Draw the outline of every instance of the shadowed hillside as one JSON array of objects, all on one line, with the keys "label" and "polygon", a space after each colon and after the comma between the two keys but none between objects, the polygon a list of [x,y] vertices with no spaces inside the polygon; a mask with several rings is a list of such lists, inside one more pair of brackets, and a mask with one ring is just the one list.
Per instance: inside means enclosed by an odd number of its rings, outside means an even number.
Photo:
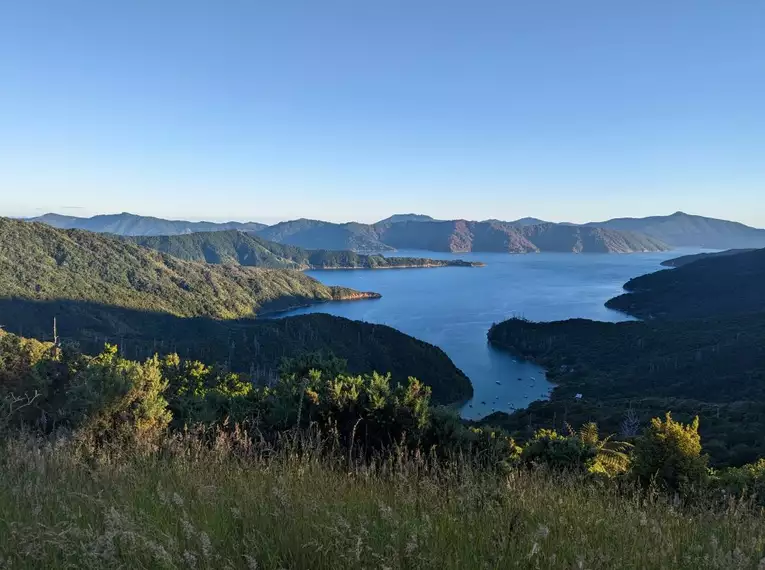
[{"label": "shadowed hillside", "polygon": [[667,267],[679,267],[704,259],[709,259],[717,257],[722,257],[753,251],[753,249],[730,249],[718,252],[702,253],[687,255],[663,261],[660,265]]},{"label": "shadowed hillside", "polygon": [[674,269],[664,270],[632,279],[625,284],[626,293],[608,301],[608,307],[642,318],[663,318],[682,319],[721,315],[746,314],[765,311],[765,248],[731,255],[713,256],[701,259]]},{"label": "shadowed hillside", "polygon": [[439,403],[461,402],[473,395],[470,382],[441,349],[383,325],[375,325],[322,314],[316,314],[276,319],[246,319],[222,320],[203,317],[182,318],[164,313],[131,309],[96,303],[63,300],[37,301],[14,299],[0,299],[0,323],[7,331],[30,337],[51,340],[55,317],[59,336],[65,341],[76,342],[85,353],[94,354],[100,352],[106,342],[118,344],[126,357],[141,360],[155,354],[179,353],[182,357],[197,359],[212,364],[225,364],[235,371],[253,375],[253,380],[274,380],[282,359],[316,352],[346,359],[350,373],[376,371],[391,373],[395,382],[404,384],[411,374],[432,388],[434,400]]}]

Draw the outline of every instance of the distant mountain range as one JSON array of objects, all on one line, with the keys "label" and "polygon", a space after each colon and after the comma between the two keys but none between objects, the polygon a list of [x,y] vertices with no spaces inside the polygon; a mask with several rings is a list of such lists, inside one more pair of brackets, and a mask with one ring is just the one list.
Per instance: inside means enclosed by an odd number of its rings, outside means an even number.
[{"label": "distant mountain range", "polygon": [[493,221],[479,222],[461,220],[447,221],[391,221],[368,225],[354,223],[340,224],[310,220],[299,220],[292,222],[284,222],[257,232],[258,236],[274,241],[309,248],[319,247],[333,250],[382,251],[394,249],[410,249],[457,253],[478,252],[531,253],[546,251],[555,252],[609,252],[662,251],[669,247],[657,239],[635,233],[577,226],[565,226],[551,223],[532,225]]},{"label": "distant mountain range", "polygon": [[292,220],[269,226],[253,222],[233,222],[223,223],[174,221],[128,214],[109,215],[81,218],[48,214],[32,219],[60,228],[75,228],[131,236],[177,235],[211,231],[236,230],[249,233],[270,241],[309,249],[348,250],[360,253],[384,252],[396,249],[416,249],[447,252],[611,252],[659,251],[672,247],[702,247],[717,249],[765,247],[765,230],[753,228],[740,223],[676,212],[672,215],[641,218],[621,218],[584,224],[553,223],[529,217],[507,222],[499,220],[474,221],[460,220],[443,221],[421,214],[396,214],[374,224],[338,223],[307,219]]},{"label": "distant mountain range", "polygon": [[677,212],[669,216],[657,216],[642,218],[621,218],[600,222],[593,222],[585,225],[595,227],[639,232],[651,236],[675,247],[701,247],[717,249],[744,248],[765,248],[765,230],[753,228],[740,223],[687,214],[683,212]]},{"label": "distant mountain range", "polygon": [[291,221],[279,223],[256,232],[258,236],[270,241],[312,249],[343,250],[349,250],[357,252],[377,252],[393,250],[395,248],[380,241],[376,226],[352,222],[339,224],[317,220],[299,219]]},{"label": "distant mountain range", "polygon": [[166,235],[174,235],[198,232],[226,230],[255,231],[265,228],[265,224],[253,222],[227,222],[223,223],[178,221],[137,215],[126,213],[107,215],[99,215],[89,218],[83,218],[50,213],[30,219],[30,221],[38,221],[60,229],[79,229],[101,233],[108,233],[125,236]]},{"label": "distant mountain range", "polygon": [[411,214],[396,214],[389,217],[385,219],[379,221],[378,224],[408,222],[438,221],[430,216],[426,215],[410,213]]}]

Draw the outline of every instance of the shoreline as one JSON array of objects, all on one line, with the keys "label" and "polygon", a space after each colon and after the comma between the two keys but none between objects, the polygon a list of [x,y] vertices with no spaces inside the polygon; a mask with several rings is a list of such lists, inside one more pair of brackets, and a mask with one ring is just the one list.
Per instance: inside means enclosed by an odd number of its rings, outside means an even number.
[{"label": "shoreline", "polygon": [[407,265],[371,267],[363,267],[359,266],[353,267],[331,266],[326,267],[316,266],[311,266],[301,271],[321,271],[326,270],[330,271],[345,270],[384,270],[407,269],[421,269],[444,268],[452,267],[467,268],[485,267],[487,264],[480,262],[465,262],[464,264],[451,262],[446,264]]},{"label": "shoreline", "polygon": [[255,318],[259,318],[264,317],[269,318],[279,314],[293,311],[299,309],[306,308],[327,303],[348,302],[367,300],[375,300],[383,298],[381,294],[372,292],[363,292],[354,296],[345,298],[333,299],[323,299],[309,300],[301,303],[278,309],[265,309],[255,314]]}]

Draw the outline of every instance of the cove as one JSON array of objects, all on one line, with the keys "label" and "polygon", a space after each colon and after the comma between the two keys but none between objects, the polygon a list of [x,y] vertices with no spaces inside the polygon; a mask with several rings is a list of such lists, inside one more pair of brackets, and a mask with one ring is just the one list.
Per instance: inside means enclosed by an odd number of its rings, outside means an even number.
[{"label": "cove", "polygon": [[561,253],[524,254],[488,253],[451,254],[426,251],[397,251],[391,255],[481,261],[486,267],[458,267],[407,269],[308,271],[309,275],[329,285],[337,285],[383,294],[381,299],[348,303],[328,303],[297,309],[281,315],[285,316],[321,312],[352,319],[388,325],[441,348],[470,379],[474,388],[474,398],[462,406],[461,413],[465,419],[479,419],[496,411],[510,412],[526,406],[532,401],[546,398],[554,386],[546,380],[544,370],[534,364],[520,360],[487,344],[486,333],[492,324],[514,316],[543,321],[583,318],[605,321],[629,320],[627,316],[604,307],[605,301],[622,292],[622,286],[630,278],[660,269],[661,261],[700,250],[683,249],[666,252],[622,254],[583,254]]}]

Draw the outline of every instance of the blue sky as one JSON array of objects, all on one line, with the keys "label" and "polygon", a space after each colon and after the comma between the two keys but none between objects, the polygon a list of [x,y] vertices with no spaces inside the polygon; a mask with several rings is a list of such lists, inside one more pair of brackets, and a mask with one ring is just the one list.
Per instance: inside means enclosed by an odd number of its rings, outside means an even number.
[{"label": "blue sky", "polygon": [[370,221],[398,212],[423,212],[439,217],[514,219],[523,216],[575,221],[687,211],[765,226],[765,7],[763,0],[522,1],[414,0],[182,0],[12,0],[0,3],[0,215],[35,215],[47,210],[79,215],[125,211],[176,218],[273,220],[300,217]]}]

